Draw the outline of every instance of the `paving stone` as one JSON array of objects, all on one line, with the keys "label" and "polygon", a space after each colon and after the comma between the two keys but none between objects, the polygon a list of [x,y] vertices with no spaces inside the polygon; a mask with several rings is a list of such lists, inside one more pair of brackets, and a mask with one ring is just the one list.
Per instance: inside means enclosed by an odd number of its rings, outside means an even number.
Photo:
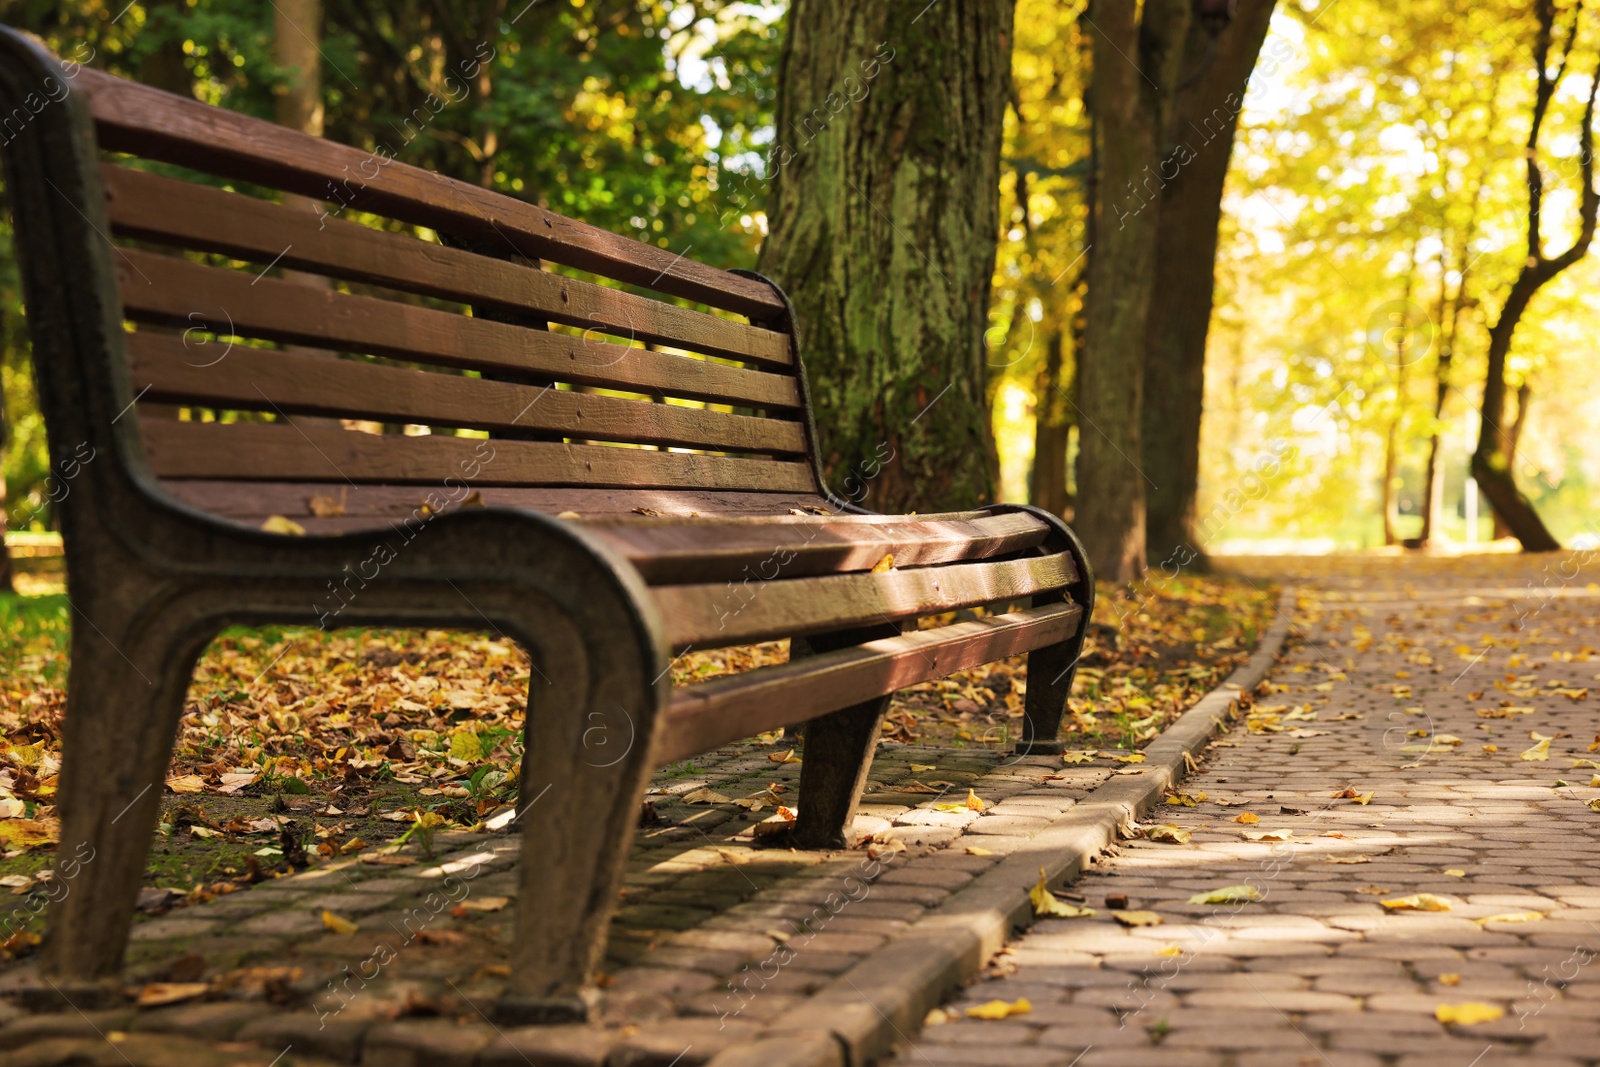
[{"label": "paving stone", "polygon": [[405,1020],[375,1026],[365,1034],[362,1046],[362,1067],[471,1067],[477,1056],[496,1036],[496,1031],[485,1022],[462,1026],[451,1020]]}]

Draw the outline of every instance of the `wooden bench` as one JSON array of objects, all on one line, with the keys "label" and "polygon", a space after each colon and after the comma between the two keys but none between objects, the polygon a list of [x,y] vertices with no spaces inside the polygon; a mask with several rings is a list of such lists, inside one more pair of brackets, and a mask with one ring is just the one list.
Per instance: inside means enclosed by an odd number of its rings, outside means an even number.
[{"label": "wooden bench", "polygon": [[[806,723],[795,838],[803,847],[842,848],[893,691],[1010,655],[1030,653],[1023,752],[1054,752],[1094,589],[1080,546],[1060,520],[1022,506],[908,517],[870,515],[824,488],[791,308],[776,286],[749,272],[728,272],[424,170],[59,61],[25,36],[0,29],[0,115],[24,115],[4,149],[42,408],[65,497],[60,510],[74,619],[60,796],[61,856],[77,860],[51,915],[44,969],[60,981],[113,976],[121,961],[191,669],[206,643],[226,624],[488,628],[518,640],[533,659],[522,774],[524,858],[506,1018],[544,1020],[583,1016],[648,778],[655,768],[777,726]],[[674,690],[667,676],[678,652],[791,637],[789,663]],[[1009,601],[1032,605],[935,627],[930,616]]]}]

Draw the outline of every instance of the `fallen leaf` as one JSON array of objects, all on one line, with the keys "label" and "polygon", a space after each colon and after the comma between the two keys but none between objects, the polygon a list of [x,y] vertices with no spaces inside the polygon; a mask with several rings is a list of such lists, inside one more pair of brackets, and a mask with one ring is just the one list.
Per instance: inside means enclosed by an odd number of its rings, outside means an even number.
[{"label": "fallen leaf", "polygon": [[726,795],[707,788],[702,788],[683,795],[679,798],[686,804],[714,804],[733,803],[732,798]]},{"label": "fallen leaf", "polygon": [[1458,973],[1450,972],[1440,974],[1437,979],[1441,985],[1450,986],[1456,986],[1460,984],[1462,976]]},{"label": "fallen leaf", "polygon": [[1171,824],[1162,824],[1148,829],[1145,834],[1146,839],[1153,841],[1186,844],[1190,843],[1192,839],[1191,832]]},{"label": "fallen leaf", "polygon": [[219,792],[226,795],[234,795],[255,782],[259,776],[258,772],[239,773],[231,772],[221,774],[219,779],[221,784]]},{"label": "fallen leaf", "polygon": [[802,762],[801,758],[794,755],[794,750],[791,749],[781,753],[769,753],[766,758],[773,762],[781,764],[795,763],[797,764]]},{"label": "fallen leaf", "polygon": [[965,1010],[966,1017],[986,1020],[1001,1020],[1016,1015],[1031,1013],[1031,1004],[1027,998],[1020,998],[1012,1003],[997,999]]},{"label": "fallen leaf", "polygon": [[1096,753],[1091,750],[1080,750],[1078,751],[1068,751],[1063,753],[1062,758],[1064,763],[1071,764],[1081,764],[1090,762],[1096,758]]},{"label": "fallen leaf", "polygon": [[181,794],[195,794],[201,792],[204,787],[204,781],[199,775],[187,774],[168,779],[165,784],[170,791]]},{"label": "fallen leaf", "polygon": [[977,856],[991,856],[996,854],[991,850],[975,845],[968,845],[965,849],[966,854]]},{"label": "fallen leaf", "polygon": [[357,933],[359,929],[358,925],[350,920],[342,917],[329,910],[324,909],[321,916],[322,922],[325,927],[334,933],[347,936]]},{"label": "fallen leaf", "polygon": [[1501,1007],[1480,1002],[1468,1002],[1460,1004],[1441,1004],[1436,1007],[1435,1016],[1440,1023],[1447,1025],[1469,1026],[1497,1020],[1503,1017],[1505,1013]]},{"label": "fallen leaf", "polygon": [[928,771],[937,770],[936,765],[911,763],[908,768],[914,773],[923,773]]},{"label": "fallen leaf", "polygon": [[1357,804],[1365,806],[1369,804],[1375,795],[1375,791],[1370,791],[1353,798]]},{"label": "fallen leaf", "polygon": [[1261,901],[1266,898],[1252,885],[1234,885],[1194,894],[1187,901],[1192,904],[1229,904]]},{"label": "fallen leaf", "polygon": [[1156,955],[1166,957],[1174,957],[1182,955],[1183,950],[1178,945],[1169,945],[1157,950]]},{"label": "fallen leaf", "polygon": [[871,569],[871,573],[884,573],[893,569],[895,561],[895,556],[891,553],[881,558]]},{"label": "fallen leaf", "polygon": [[1067,904],[1057,899],[1047,888],[1047,880],[1044,870],[1040,867],[1040,878],[1036,885],[1029,891],[1029,897],[1035,916],[1067,918],[1091,917],[1096,913],[1094,909]]},{"label": "fallen leaf", "polygon": [[1125,927],[1145,927],[1159,925],[1164,922],[1163,918],[1153,911],[1141,910],[1115,911],[1111,913],[1114,920]]},{"label": "fallen leaf", "polygon": [[300,536],[304,536],[306,532],[303,526],[281,515],[272,515],[259,527],[264,531],[273,533]]},{"label": "fallen leaf", "polygon": [[1234,822],[1242,824],[1255,824],[1260,822],[1259,817],[1253,813],[1249,812],[1244,812],[1234,818]]},{"label": "fallen leaf", "polygon": [[1295,835],[1291,829],[1277,829],[1275,830],[1247,831],[1241,831],[1241,835],[1247,840],[1259,842],[1285,842],[1293,840]]},{"label": "fallen leaf", "polygon": [[987,808],[987,803],[977,796],[973,790],[969,789],[969,793],[965,803],[968,809],[981,812]]},{"label": "fallen leaf", "polygon": [[1517,923],[1539,921],[1545,917],[1543,913],[1531,912],[1505,913],[1472,920],[1481,925],[1496,922],[1502,922]]},{"label": "fallen leaf", "polygon": [[1118,762],[1125,763],[1141,763],[1145,761],[1146,757],[1143,753],[1133,753],[1124,755],[1117,755],[1113,754],[1111,758]]},{"label": "fallen leaf", "polygon": [[177,1003],[197,998],[206,994],[209,990],[209,984],[202,982],[177,982],[173,983],[150,983],[141,988],[135,1003],[140,1007],[152,1007]]},{"label": "fallen leaf", "polygon": [[1545,738],[1520,754],[1519,759],[1526,761],[1547,761],[1549,757],[1550,738]]},{"label": "fallen leaf", "polygon": [[1485,744],[1481,746],[1483,751],[1486,753],[1495,753],[1499,751],[1499,746],[1492,744]]},{"label": "fallen leaf", "polygon": [[501,910],[509,904],[509,898],[502,896],[485,895],[483,896],[470,896],[461,901],[460,906],[468,911],[487,912],[493,912]]},{"label": "fallen leaf", "polygon": [[1325,858],[1324,863],[1352,865],[1372,862],[1371,857],[1365,854],[1343,855],[1330,855]]},{"label": "fallen leaf", "polygon": [[1451,903],[1444,898],[1433,894],[1419,893],[1392,899],[1379,901],[1381,905],[1392,910],[1417,910],[1434,912],[1451,910]]},{"label": "fallen leaf", "polygon": [[59,842],[59,825],[53,820],[9,819],[0,821],[0,850],[25,850],[53,845]]},{"label": "fallen leaf", "polygon": [[1207,795],[1202,792],[1192,794],[1185,792],[1168,793],[1165,799],[1166,804],[1177,806],[1193,807],[1207,799]]},{"label": "fallen leaf", "polygon": [[1600,797],[1596,797],[1587,802],[1587,805],[1591,810],[1600,811]]},{"label": "fallen leaf", "polygon": [[1462,869],[1446,869],[1443,873],[1448,876],[1455,877],[1465,877],[1466,872]]},{"label": "fallen leaf", "polygon": [[1462,738],[1449,734],[1436,734],[1433,740],[1437,744],[1455,747],[1463,744]]}]

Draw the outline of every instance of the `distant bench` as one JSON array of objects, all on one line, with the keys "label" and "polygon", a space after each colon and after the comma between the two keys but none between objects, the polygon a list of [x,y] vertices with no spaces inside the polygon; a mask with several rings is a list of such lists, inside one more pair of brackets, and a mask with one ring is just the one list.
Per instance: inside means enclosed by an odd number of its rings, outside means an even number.
[{"label": "distant bench", "polygon": [[[1022,751],[1054,752],[1094,589],[1080,546],[1059,519],[1020,506],[911,517],[868,515],[824,489],[791,307],[774,284],[749,273],[723,271],[437,174],[83,68],[71,76],[34,41],[0,28],[0,105],[8,113],[39,92],[49,97],[5,148],[40,396],[53,458],[84,457],[60,506],[75,623],[60,799],[63,855],[81,860],[52,914],[44,966],[56,978],[94,980],[117,972],[194,660],[223,625],[246,624],[492,628],[523,643],[533,662],[521,787],[525,840],[512,976],[500,1008],[508,1019],[553,1020],[584,1015],[648,778],[654,768],[778,726],[806,723],[795,841],[805,848],[844,847],[890,693],[1003,657],[1030,652]],[[681,651],[792,637],[790,663],[676,689],[667,676]],[[1031,607],[920,630],[917,620],[963,608],[1025,600]]]}]

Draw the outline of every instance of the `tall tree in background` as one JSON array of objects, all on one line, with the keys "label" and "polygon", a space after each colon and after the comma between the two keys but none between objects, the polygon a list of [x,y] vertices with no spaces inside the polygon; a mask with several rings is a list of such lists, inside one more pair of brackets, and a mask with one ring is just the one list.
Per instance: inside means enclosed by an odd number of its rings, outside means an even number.
[{"label": "tall tree in background", "polygon": [[1141,409],[1147,321],[1154,285],[1162,165],[1190,20],[1190,0],[1147,0],[1139,6],[1124,0],[1092,0],[1089,19],[1094,38],[1091,80],[1098,182],[1094,205],[1094,243],[1087,296],[1085,342],[1079,369],[1081,419],[1075,524],[1098,576],[1118,583],[1141,576],[1145,563],[1145,492],[1149,481],[1141,465]]},{"label": "tall tree in background", "polygon": [[762,248],[759,267],[787,289],[795,302],[819,429],[822,456],[835,490],[888,510],[962,508],[990,502],[995,494],[997,467],[985,398],[985,330],[997,245],[1000,151],[1009,82],[1014,0],[948,0],[935,4],[858,4],[844,0],[795,0],[779,66],[777,130],[770,158],[769,235]]},{"label": "tall tree in background", "polygon": [[1561,547],[1516,483],[1512,463],[1517,442],[1506,420],[1506,364],[1516,328],[1538,290],[1585,255],[1595,235],[1600,196],[1593,183],[1593,126],[1597,92],[1600,88],[1600,60],[1591,78],[1579,131],[1578,171],[1581,182],[1578,233],[1566,251],[1547,257],[1543,233],[1544,176],[1539,157],[1541,132],[1557,90],[1567,70],[1582,26],[1583,5],[1575,2],[1561,42],[1559,60],[1551,74],[1550,58],[1555,42],[1556,0],[1535,0],[1536,27],[1533,52],[1536,86],[1525,156],[1527,197],[1527,258],[1511,286],[1490,334],[1479,440],[1471,461],[1471,473],[1499,518],[1526,551],[1554,551]]},{"label": "tall tree in background", "polygon": [[1179,560],[1204,561],[1194,528],[1204,384],[1204,363],[1215,289],[1214,274],[1223,191],[1246,88],[1266,37],[1276,0],[1241,0],[1230,27],[1220,16],[1193,19],[1184,49],[1184,79],[1178,90],[1174,120],[1174,142],[1163,160],[1154,284],[1161,301],[1160,312],[1149,316],[1146,330],[1140,461],[1146,475],[1146,547],[1151,561]]}]

